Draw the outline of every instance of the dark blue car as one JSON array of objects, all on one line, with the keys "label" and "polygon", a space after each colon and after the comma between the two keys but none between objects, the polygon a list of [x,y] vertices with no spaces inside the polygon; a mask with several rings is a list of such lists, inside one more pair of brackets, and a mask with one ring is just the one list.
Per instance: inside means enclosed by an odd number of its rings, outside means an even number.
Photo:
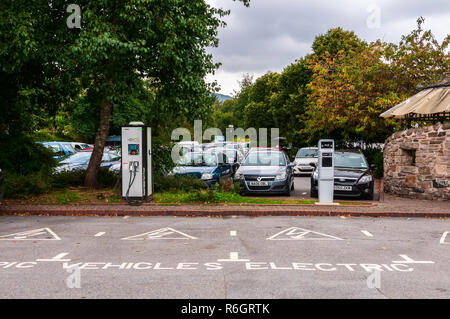
[{"label": "dark blue car", "polygon": [[183,155],[178,162],[172,173],[176,175],[188,175],[196,177],[210,184],[218,183],[222,178],[233,177],[233,172],[232,165],[225,154],[221,152],[191,152]]}]

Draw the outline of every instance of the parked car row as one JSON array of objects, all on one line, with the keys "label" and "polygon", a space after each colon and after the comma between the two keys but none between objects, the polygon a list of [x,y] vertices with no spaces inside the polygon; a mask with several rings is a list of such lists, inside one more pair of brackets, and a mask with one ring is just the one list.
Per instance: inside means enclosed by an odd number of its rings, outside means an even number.
[{"label": "parked car row", "polygon": [[[222,178],[231,178],[242,185],[244,194],[283,194],[289,196],[295,188],[294,181],[294,175],[310,175],[310,197],[318,197],[318,147],[310,147],[302,148],[297,152],[294,162],[291,162],[287,153],[280,148],[262,147],[247,148],[246,143],[237,143],[219,142],[203,144],[196,142],[180,142],[182,156],[170,174],[177,175],[188,175],[196,177],[210,184],[218,183]],[[334,192],[336,196],[365,198],[366,199],[373,199],[374,187],[373,171],[376,167],[370,166],[361,151],[354,150],[352,151],[335,151],[334,160],[335,169],[334,186]],[[88,144],[69,142],[39,142],[45,146],[53,150],[60,163],[55,172],[86,170],[89,163],[93,148]],[[113,149],[105,148],[102,159],[101,166],[107,168],[113,172],[119,173],[121,168],[121,153]]]},{"label": "parked car row", "polygon": [[[190,175],[195,176],[211,184],[219,182],[221,178],[231,177],[242,185],[244,194],[283,194],[289,196],[295,188],[294,175],[310,174],[310,197],[318,197],[318,149],[314,147],[301,148],[298,152],[294,162],[290,162],[288,155],[280,148],[261,147],[251,148],[245,156],[232,148],[218,147],[217,142],[204,147],[196,145],[196,151],[186,152],[171,174]],[[351,151],[336,151],[334,156],[335,172],[334,192],[336,196],[362,198],[372,200],[374,192],[374,181],[373,174],[374,166],[369,166],[365,157],[359,150]]]}]

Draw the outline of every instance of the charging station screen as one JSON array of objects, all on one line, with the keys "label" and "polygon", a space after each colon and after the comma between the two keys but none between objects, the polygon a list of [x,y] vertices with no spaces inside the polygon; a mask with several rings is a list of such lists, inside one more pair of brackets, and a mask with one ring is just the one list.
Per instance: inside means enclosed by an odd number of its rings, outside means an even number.
[{"label": "charging station screen", "polygon": [[332,167],[332,157],[322,157],[322,167]]},{"label": "charging station screen", "polygon": [[131,155],[139,155],[139,144],[128,144],[128,154]]},{"label": "charging station screen", "polygon": [[324,149],[329,149],[333,148],[333,143],[331,142],[321,142],[321,148]]}]

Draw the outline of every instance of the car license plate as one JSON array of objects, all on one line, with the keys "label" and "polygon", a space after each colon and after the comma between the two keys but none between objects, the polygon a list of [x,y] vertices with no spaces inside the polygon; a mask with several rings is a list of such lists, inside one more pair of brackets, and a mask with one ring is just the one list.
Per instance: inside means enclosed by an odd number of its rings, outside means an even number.
[{"label": "car license plate", "polygon": [[334,188],[334,190],[339,191],[352,191],[352,186],[347,186],[335,185]]},{"label": "car license plate", "polygon": [[248,185],[253,186],[268,186],[268,182],[264,181],[253,181],[248,183],[250,184]]}]

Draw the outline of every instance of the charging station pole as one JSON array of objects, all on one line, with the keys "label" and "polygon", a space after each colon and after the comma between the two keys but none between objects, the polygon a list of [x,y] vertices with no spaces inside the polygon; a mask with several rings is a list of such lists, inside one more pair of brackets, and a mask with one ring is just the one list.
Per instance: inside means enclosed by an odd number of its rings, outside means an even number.
[{"label": "charging station pole", "polygon": [[334,191],[334,140],[329,139],[319,140],[318,147],[318,151],[319,155],[318,162],[318,188],[319,204],[329,204],[333,203]]},{"label": "charging station pole", "polygon": [[140,205],[143,201],[147,201],[152,198],[153,192],[152,159],[152,154],[151,149],[152,143],[151,128],[146,126],[141,122],[130,122],[128,126],[121,127],[121,144],[122,162],[121,166],[122,180],[122,198],[126,199],[130,205]]}]

